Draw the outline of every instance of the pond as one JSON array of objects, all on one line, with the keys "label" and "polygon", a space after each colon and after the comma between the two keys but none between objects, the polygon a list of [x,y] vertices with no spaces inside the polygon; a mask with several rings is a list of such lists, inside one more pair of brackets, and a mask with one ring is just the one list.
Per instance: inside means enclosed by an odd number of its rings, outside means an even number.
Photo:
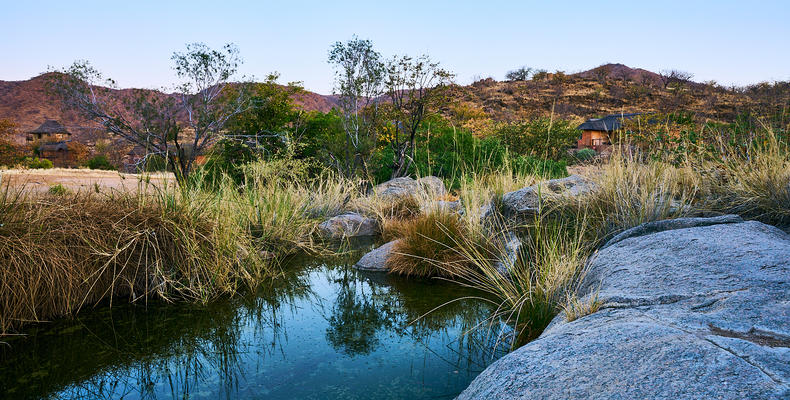
[{"label": "pond", "polygon": [[286,277],[254,295],[217,301],[205,306],[161,303],[100,305],[82,310],[76,317],[28,327],[27,336],[6,338],[0,344],[0,398],[171,399],[296,399],[452,399],[488,365],[506,352],[507,345],[497,338],[509,328],[505,325],[490,326],[485,321],[492,311],[492,304],[471,298],[480,294],[445,281],[409,279],[354,270],[348,261],[323,262],[305,260]]}]

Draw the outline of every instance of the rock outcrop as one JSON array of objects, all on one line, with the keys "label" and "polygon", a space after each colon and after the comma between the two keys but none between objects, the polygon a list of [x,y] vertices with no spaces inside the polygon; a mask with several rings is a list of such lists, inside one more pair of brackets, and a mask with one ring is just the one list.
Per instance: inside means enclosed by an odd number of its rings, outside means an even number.
[{"label": "rock outcrop", "polygon": [[340,239],[352,237],[372,236],[378,234],[378,223],[375,219],[363,216],[357,213],[349,212],[331,218],[321,223],[318,227],[321,237],[328,239]]},{"label": "rock outcrop", "polygon": [[361,270],[368,271],[387,272],[386,263],[388,258],[391,253],[392,249],[398,240],[394,240],[383,245],[365,254],[353,267]]},{"label": "rock outcrop", "polygon": [[447,192],[443,182],[440,178],[432,176],[427,176],[415,180],[409,177],[404,177],[396,178],[380,184],[373,188],[373,193],[382,198],[389,199],[398,199],[404,197],[416,195],[423,191],[430,197],[437,197],[444,196]]},{"label": "rock outcrop", "polygon": [[589,262],[589,271],[581,287],[589,294],[583,301],[596,295],[603,303],[598,312],[567,322],[563,314],[556,317],[540,337],[489,366],[458,398],[463,399],[566,399],[570,398],[629,399],[790,399],[790,236],[777,228],[756,222],[742,222],[735,216],[716,219],[692,218],[643,225],[612,240]]},{"label": "rock outcrop", "polygon": [[542,198],[552,195],[562,195],[579,196],[592,192],[596,188],[595,183],[584,178],[578,175],[572,175],[565,178],[550,180],[538,183],[534,185],[504,194],[502,200],[502,214],[507,218],[518,218],[531,217],[539,213],[542,202]]}]

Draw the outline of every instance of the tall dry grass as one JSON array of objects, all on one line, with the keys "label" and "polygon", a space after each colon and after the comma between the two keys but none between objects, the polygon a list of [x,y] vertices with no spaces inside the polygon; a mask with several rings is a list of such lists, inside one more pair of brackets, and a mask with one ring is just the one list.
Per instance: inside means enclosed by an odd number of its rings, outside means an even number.
[{"label": "tall dry grass", "polygon": [[205,302],[217,296],[249,289],[282,273],[281,266],[284,258],[300,252],[319,253],[327,249],[314,236],[316,226],[324,218],[340,212],[359,193],[347,180],[327,175],[310,181],[282,175],[280,166],[261,163],[249,166],[246,184],[239,186],[226,176],[214,182],[203,182],[198,174],[195,184],[182,188],[154,186],[143,177],[136,192],[84,192],[32,193],[6,186],[0,198],[0,260],[5,268],[0,287],[0,334],[10,332],[27,323],[75,313],[84,307],[103,301],[144,301],[151,299],[197,301]]},{"label": "tall dry grass", "polygon": [[719,212],[734,213],[785,228],[790,227],[790,149],[787,141],[782,139],[770,128],[765,127],[760,139],[755,140],[744,150],[721,144],[722,160],[702,162],[700,169],[706,172],[708,183],[708,195],[705,200],[708,208]]},{"label": "tall dry grass", "polygon": [[40,321],[76,312],[85,306],[106,300],[111,303],[119,298],[128,298],[134,301],[151,299],[204,301],[224,293],[232,293],[244,286],[251,286],[267,273],[267,268],[252,247],[251,236],[240,227],[235,218],[222,212],[221,205],[209,197],[182,199],[177,195],[167,194],[151,197],[120,193],[108,195],[89,193],[30,195],[6,187],[0,198],[0,258],[3,265],[3,278],[0,282],[0,333],[9,332],[28,322]]}]

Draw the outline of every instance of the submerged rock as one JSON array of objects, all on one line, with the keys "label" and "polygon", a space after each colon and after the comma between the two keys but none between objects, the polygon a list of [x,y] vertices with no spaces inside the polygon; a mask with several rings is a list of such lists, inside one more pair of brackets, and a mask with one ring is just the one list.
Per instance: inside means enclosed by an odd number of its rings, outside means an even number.
[{"label": "submerged rock", "polygon": [[683,219],[643,225],[607,244],[590,262],[582,290],[589,293],[582,302],[596,295],[603,303],[599,312],[569,322],[560,314],[539,338],[504,357],[490,366],[460,395],[460,399],[522,398],[563,399],[571,398],[720,399],[777,399],[790,397],[790,236],[776,228],[757,222],[738,222],[734,216],[715,219]]},{"label": "submerged rock", "polygon": [[378,223],[375,219],[363,216],[357,213],[349,212],[331,218],[321,223],[318,227],[321,236],[326,239],[340,239],[350,237],[372,236],[378,234]]},{"label": "submerged rock", "polygon": [[373,188],[373,192],[380,197],[387,199],[396,199],[404,197],[417,195],[422,189],[431,197],[439,197],[445,195],[447,192],[443,182],[439,177],[429,176],[415,180],[409,177],[404,177],[396,178],[380,184]]},{"label": "submerged rock", "polygon": [[561,195],[580,196],[591,192],[596,189],[596,184],[578,175],[572,175],[566,178],[550,180],[538,183],[534,185],[504,194],[501,203],[503,215],[508,218],[521,217],[532,217],[540,212],[541,203],[542,197],[549,195]]},{"label": "submerged rock", "polygon": [[399,240],[394,240],[383,245],[365,254],[354,266],[358,270],[387,272],[386,263],[391,253],[392,249]]}]

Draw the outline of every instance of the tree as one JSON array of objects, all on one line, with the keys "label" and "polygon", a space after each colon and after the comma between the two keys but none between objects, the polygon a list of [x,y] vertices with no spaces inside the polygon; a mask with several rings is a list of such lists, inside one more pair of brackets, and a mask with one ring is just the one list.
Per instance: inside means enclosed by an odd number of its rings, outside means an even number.
[{"label": "tree", "polygon": [[529,77],[533,70],[534,69],[530,67],[523,66],[517,69],[507,72],[506,76],[505,76],[507,80],[514,81],[528,81]]},{"label": "tree", "polygon": [[379,115],[378,105],[382,90],[384,67],[380,54],[374,50],[371,41],[359,39],[355,36],[346,43],[337,42],[330,48],[328,62],[335,67],[335,83],[334,94],[338,95],[346,143],[343,155],[339,154],[331,155],[336,169],[347,176],[351,176],[360,169],[367,175],[367,159],[376,143],[376,131]]},{"label": "tree", "polygon": [[125,101],[117,101],[118,94],[112,91],[116,82],[105,78],[86,61],[77,61],[68,69],[52,76],[49,87],[62,98],[66,106],[75,109],[91,120],[97,121],[107,130],[136,145],[146,149],[145,161],[152,157],[160,157],[166,160],[179,185],[184,185],[194,167],[195,159],[223,137],[225,127],[229,120],[247,109],[248,103],[246,92],[241,89],[232,99],[225,95],[230,82],[241,62],[238,49],[230,43],[216,51],[201,43],[188,44],[184,53],[175,52],[172,57],[177,77],[182,81],[176,88],[176,93],[171,95],[145,90],[133,90],[131,98]]},{"label": "tree", "polygon": [[675,69],[669,70],[663,70],[659,72],[659,77],[662,83],[664,89],[667,89],[669,85],[673,83],[677,84],[681,84],[688,83],[693,78],[693,74]]},{"label": "tree", "polygon": [[226,124],[227,138],[245,143],[261,154],[272,155],[288,147],[292,144],[300,141],[300,136],[303,132],[301,120],[302,112],[295,106],[292,96],[302,93],[303,89],[298,82],[291,82],[284,86],[277,83],[279,73],[270,73],[264,82],[248,83],[231,87],[227,91],[226,97],[232,99],[238,96],[239,91],[246,91],[249,98],[249,107],[244,111],[232,117]]},{"label": "tree", "polygon": [[446,102],[443,95],[443,90],[453,77],[453,74],[441,68],[438,62],[432,61],[429,56],[423,55],[416,58],[407,56],[393,57],[387,64],[386,84],[387,94],[391,101],[389,117],[392,122],[392,133],[389,137],[389,143],[394,153],[392,178],[399,177],[407,175],[414,158],[415,142],[418,129],[425,116],[433,109],[437,109]]}]

